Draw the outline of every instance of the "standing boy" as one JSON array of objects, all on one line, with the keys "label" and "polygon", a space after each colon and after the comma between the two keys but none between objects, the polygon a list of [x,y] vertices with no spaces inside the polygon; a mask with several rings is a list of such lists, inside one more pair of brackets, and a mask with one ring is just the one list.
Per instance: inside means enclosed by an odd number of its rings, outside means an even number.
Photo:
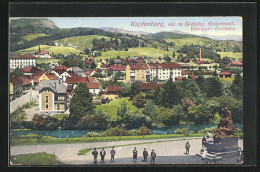
[{"label": "standing boy", "polygon": [[148,153],[145,147],[143,153],[144,160],[142,161],[147,162]]},{"label": "standing boy", "polygon": [[188,141],[187,141],[185,145],[186,150],[186,154],[189,154],[190,145]]},{"label": "standing boy", "polygon": [[110,150],[111,158],[111,162],[114,162],[114,156],[116,152],[115,151],[113,146],[111,152]]},{"label": "standing boy", "polygon": [[106,151],[105,153],[104,149],[103,147],[101,152],[100,150],[101,162],[104,163],[104,158],[106,154]]},{"label": "standing boy", "polygon": [[97,153],[96,148],[94,148],[94,152],[93,150],[92,154],[94,157],[94,163],[97,164],[97,160],[98,152]]},{"label": "standing boy", "polygon": [[151,155],[151,164],[154,164],[156,155],[157,154],[153,151],[155,150],[152,150]]},{"label": "standing boy", "polygon": [[137,157],[138,151],[136,150],[136,146],[133,151],[133,159],[135,163],[137,161]]}]

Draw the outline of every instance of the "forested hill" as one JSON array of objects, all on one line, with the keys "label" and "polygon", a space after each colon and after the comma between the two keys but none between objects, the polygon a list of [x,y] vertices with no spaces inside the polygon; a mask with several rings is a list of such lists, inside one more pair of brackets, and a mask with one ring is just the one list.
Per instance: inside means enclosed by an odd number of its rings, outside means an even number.
[{"label": "forested hill", "polygon": [[171,32],[159,32],[157,33],[149,35],[154,38],[158,38],[162,39],[169,38],[175,39],[182,38],[188,38],[199,37],[204,38],[204,37],[196,35],[188,34],[177,33]]}]

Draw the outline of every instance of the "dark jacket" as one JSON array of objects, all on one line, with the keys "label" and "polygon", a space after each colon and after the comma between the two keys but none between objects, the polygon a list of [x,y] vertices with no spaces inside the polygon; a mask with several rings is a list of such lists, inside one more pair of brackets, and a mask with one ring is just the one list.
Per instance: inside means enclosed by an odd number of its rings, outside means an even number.
[{"label": "dark jacket", "polygon": [[148,156],[148,152],[146,151],[147,150],[143,151],[143,156],[147,157]]},{"label": "dark jacket", "polygon": [[[104,152],[106,151],[100,151],[100,156],[106,156],[104,155],[106,155],[106,152]],[[103,152],[103,155],[102,154],[102,152]]]}]

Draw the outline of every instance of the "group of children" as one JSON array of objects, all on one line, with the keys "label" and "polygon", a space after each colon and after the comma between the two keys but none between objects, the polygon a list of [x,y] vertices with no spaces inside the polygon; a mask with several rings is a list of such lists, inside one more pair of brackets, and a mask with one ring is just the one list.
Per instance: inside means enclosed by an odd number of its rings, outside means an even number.
[{"label": "group of children", "polygon": [[[104,159],[106,155],[106,152],[103,147],[102,149],[99,154],[100,154],[101,158],[101,163],[104,163]],[[94,150],[92,153],[92,154],[94,157],[94,163],[97,164],[97,161],[98,153],[95,147]],[[153,151],[155,150],[152,150],[151,155],[151,159],[150,163],[153,164],[154,164],[156,155],[157,154]],[[137,158],[138,152],[135,147],[133,151],[133,161],[136,162],[137,162]],[[144,148],[143,155],[144,159],[143,162],[147,162],[148,153],[146,149],[147,148]],[[114,162],[114,157],[116,152],[115,151],[113,146],[111,152],[110,150],[111,158],[111,162]]]}]

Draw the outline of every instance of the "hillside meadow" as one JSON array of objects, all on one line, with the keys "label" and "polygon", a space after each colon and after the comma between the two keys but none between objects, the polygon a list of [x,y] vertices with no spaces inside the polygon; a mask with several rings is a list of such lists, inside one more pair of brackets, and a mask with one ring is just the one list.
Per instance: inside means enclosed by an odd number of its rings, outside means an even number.
[{"label": "hillside meadow", "polygon": [[[41,50],[44,51],[48,51],[51,55],[52,53],[57,54],[73,54],[71,53],[79,54],[81,51],[77,49],[70,47],[53,46],[45,45],[40,45]],[[25,49],[17,51],[16,52],[16,53],[25,54],[32,54],[38,51],[39,50],[39,46],[35,46],[33,47],[32,47]]]},{"label": "hillside meadow", "polygon": [[221,57],[222,58],[226,56],[232,59],[233,57],[235,60],[239,60],[243,59],[243,55],[242,52],[217,52]]}]

